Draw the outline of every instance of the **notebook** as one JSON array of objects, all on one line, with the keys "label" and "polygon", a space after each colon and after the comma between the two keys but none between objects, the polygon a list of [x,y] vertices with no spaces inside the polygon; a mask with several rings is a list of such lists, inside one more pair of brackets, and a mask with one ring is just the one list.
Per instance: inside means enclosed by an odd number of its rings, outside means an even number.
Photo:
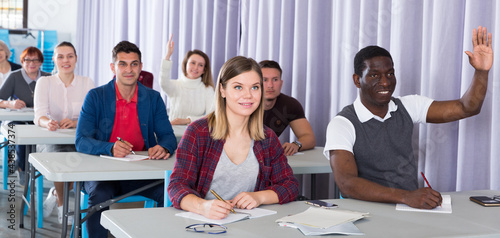
[{"label": "notebook", "polygon": [[177,216],[196,220],[208,223],[220,224],[221,225],[236,222],[241,220],[257,218],[265,216],[272,215],[277,213],[276,211],[265,209],[259,208],[255,208],[250,210],[244,209],[234,209],[237,214],[231,213],[225,218],[220,220],[209,219],[202,215],[191,212],[183,212],[175,214]]},{"label": "notebook", "polygon": [[407,211],[422,212],[441,213],[450,213],[451,215],[452,211],[451,196],[449,195],[442,195],[442,202],[441,206],[439,206],[433,209],[420,209],[411,207],[405,204],[397,204],[396,206],[396,210],[401,211]]}]

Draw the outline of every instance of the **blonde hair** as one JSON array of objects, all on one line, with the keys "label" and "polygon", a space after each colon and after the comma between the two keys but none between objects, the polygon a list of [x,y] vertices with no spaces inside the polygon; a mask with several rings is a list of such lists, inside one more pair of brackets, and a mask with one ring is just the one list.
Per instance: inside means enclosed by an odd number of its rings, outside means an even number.
[{"label": "blonde hair", "polygon": [[4,52],[5,51],[7,61],[10,57],[11,57],[12,53],[7,45],[4,41],[0,40],[0,47],[3,48]]},{"label": "blonde hair", "polygon": [[185,76],[187,77],[187,63],[189,59],[191,56],[196,54],[201,56],[205,61],[204,72],[202,75],[202,81],[206,87],[212,86],[210,87],[214,88],[214,85],[211,71],[210,60],[208,56],[203,51],[195,49],[196,50],[188,51],[186,54],[183,61],[182,65],[182,69]]},{"label": "blonde hair", "polygon": [[[208,124],[213,139],[219,140],[226,139],[229,134],[229,128],[226,110],[226,99],[222,97],[220,87],[225,89],[229,80],[245,72],[253,71],[259,74],[261,95],[263,95],[263,76],[260,67],[255,60],[241,56],[237,56],[228,60],[222,67],[219,74],[215,91],[215,111],[211,113],[207,116]],[[263,101],[263,96],[261,96],[259,107],[250,115],[248,126],[249,133],[251,138],[256,141],[265,139],[263,119],[264,112]]]}]

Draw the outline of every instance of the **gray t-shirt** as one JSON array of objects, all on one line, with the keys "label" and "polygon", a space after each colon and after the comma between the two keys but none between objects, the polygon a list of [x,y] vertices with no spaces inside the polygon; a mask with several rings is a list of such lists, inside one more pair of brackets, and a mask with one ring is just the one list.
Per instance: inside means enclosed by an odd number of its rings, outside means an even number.
[{"label": "gray t-shirt", "polygon": [[[222,152],[215,170],[210,188],[212,189],[225,200],[231,200],[237,195],[242,192],[254,192],[259,171],[259,164],[253,150],[254,141],[252,140],[248,155],[245,161],[238,165],[234,164],[227,155],[224,149]],[[208,192],[205,199],[209,200],[216,199],[212,193]]]}]

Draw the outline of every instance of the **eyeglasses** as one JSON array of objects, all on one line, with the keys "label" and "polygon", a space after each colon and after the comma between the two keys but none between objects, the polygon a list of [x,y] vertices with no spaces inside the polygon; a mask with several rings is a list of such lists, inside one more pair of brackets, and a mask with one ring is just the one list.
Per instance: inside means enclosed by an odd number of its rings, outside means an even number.
[{"label": "eyeglasses", "polygon": [[24,62],[26,62],[28,65],[30,62],[34,63],[38,63],[42,62],[38,59],[26,59],[25,57]]},{"label": "eyeglasses", "polygon": [[226,233],[228,228],[222,225],[210,223],[205,223],[203,224],[193,224],[186,227],[186,231],[196,232],[200,232],[204,233],[205,232],[209,234],[219,234]]}]

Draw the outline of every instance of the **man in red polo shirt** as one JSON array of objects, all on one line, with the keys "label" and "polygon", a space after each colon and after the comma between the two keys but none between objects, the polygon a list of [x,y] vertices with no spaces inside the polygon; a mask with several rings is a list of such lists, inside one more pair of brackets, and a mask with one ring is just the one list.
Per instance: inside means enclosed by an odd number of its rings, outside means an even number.
[{"label": "man in red polo shirt", "polygon": [[[79,152],[98,155],[102,154],[123,157],[135,151],[148,151],[149,159],[166,159],[176,150],[177,142],[167,115],[165,105],[159,93],[142,85],[137,83],[138,78],[142,68],[141,53],[137,46],[127,41],[121,41],[113,50],[113,62],[110,66],[117,79],[112,80],[107,84],[89,91],[82,107],[80,118],[78,122],[76,136],[76,147]],[[89,195],[89,207],[144,186],[155,181],[147,180],[139,181],[92,181],[84,183],[84,188]],[[87,221],[87,227],[91,237],[107,237],[107,230],[100,225],[100,215],[104,209],[93,214]],[[155,200],[159,206],[163,206],[164,192],[162,183],[138,194]]]}]

